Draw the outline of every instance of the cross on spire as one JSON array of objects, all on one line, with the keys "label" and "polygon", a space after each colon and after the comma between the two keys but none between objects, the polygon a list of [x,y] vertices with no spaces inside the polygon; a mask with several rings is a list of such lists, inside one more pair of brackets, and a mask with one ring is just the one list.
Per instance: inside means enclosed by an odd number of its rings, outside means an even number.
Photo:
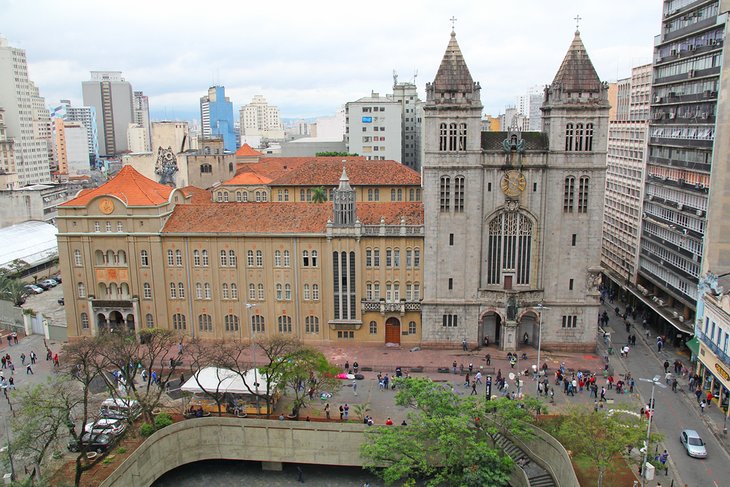
[{"label": "cross on spire", "polygon": [[574,19],[576,22],[576,30],[579,30],[579,24],[582,19],[578,13]]},{"label": "cross on spire", "polygon": [[452,33],[455,29],[455,23],[457,20],[453,15],[449,20],[451,21],[452,25]]}]

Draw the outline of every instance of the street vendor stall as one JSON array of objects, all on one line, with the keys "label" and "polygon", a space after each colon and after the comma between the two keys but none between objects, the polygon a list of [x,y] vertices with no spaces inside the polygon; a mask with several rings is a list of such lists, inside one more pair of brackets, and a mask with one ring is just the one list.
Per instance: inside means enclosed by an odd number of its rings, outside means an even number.
[{"label": "street vendor stall", "polygon": [[[213,367],[205,367],[197,372],[181,386],[181,390],[193,394],[185,414],[191,416],[207,416],[211,414],[218,414],[218,406],[216,399],[220,400],[222,412],[243,416],[250,414],[266,414],[267,389],[265,381],[260,372],[250,369],[243,376],[229,369]],[[279,397],[277,383],[272,381],[270,385],[271,403],[272,409]],[[255,385],[258,380],[257,388]]]}]

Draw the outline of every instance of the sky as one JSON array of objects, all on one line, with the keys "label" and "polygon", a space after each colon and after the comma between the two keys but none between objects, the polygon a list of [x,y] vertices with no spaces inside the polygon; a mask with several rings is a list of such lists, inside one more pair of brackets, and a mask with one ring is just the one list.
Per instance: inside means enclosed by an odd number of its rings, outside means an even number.
[{"label": "sky", "polygon": [[606,82],[630,76],[631,67],[651,62],[653,42],[660,29],[662,0],[387,0],[352,1],[344,0],[277,1],[221,0],[206,2],[183,0],[0,0],[0,35],[7,38],[11,46],[26,49],[30,75],[51,107],[64,98],[81,105],[81,82],[90,79],[89,70],[122,71],[125,79],[149,96],[152,120],[187,120],[199,118],[199,100],[211,85],[223,85],[234,106],[234,118],[238,119],[238,108],[251,101],[254,95],[263,95],[286,118],[308,118],[333,115],[344,103],[378,92],[382,96],[392,92],[394,70],[400,81],[416,81],[421,98],[425,100],[425,83],[432,82],[449,41],[453,16],[457,39],[474,80],[480,82],[484,114],[498,115],[532,86],[550,84],[571,42],[579,14],[581,36],[600,78]]}]

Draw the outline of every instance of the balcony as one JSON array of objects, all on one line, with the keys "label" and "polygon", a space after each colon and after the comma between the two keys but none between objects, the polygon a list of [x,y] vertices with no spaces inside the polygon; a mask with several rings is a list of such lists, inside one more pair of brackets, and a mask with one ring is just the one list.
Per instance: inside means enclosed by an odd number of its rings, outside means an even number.
[{"label": "balcony", "polygon": [[701,331],[698,329],[696,329],[696,336],[701,340],[703,344],[713,352],[720,361],[729,366],[730,366],[730,357],[715,343]]},{"label": "balcony", "polygon": [[383,299],[377,300],[368,300],[364,298],[361,301],[361,310],[363,313],[368,312],[379,312],[382,316],[386,313],[398,313],[402,316],[407,312],[420,312],[421,308],[421,304],[420,301],[406,301],[404,298],[397,302],[387,302]]}]

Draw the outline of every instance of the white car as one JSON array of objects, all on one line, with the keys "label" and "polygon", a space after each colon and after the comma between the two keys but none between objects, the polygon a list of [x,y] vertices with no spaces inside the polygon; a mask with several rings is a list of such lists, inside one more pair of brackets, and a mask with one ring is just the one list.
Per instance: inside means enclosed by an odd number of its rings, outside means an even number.
[{"label": "white car", "polygon": [[118,419],[102,418],[96,421],[87,423],[83,431],[95,434],[104,434],[111,435],[116,437],[120,435],[125,431],[127,426],[124,421]]},{"label": "white car", "polygon": [[699,458],[707,458],[707,452],[705,444],[699,435],[696,431],[687,429],[682,431],[680,435],[680,440],[690,457]]}]

